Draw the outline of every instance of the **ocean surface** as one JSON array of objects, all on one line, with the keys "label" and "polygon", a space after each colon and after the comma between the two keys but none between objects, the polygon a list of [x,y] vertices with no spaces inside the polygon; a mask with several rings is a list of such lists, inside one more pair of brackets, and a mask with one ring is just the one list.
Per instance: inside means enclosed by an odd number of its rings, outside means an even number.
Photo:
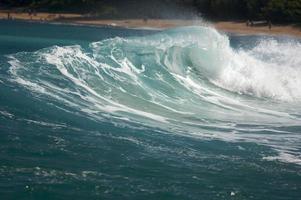
[{"label": "ocean surface", "polygon": [[0,199],[146,199],[247,200],[301,200],[301,40],[286,36],[250,36],[226,35],[208,27],[186,27],[162,31],[58,25],[5,21],[0,21]]}]

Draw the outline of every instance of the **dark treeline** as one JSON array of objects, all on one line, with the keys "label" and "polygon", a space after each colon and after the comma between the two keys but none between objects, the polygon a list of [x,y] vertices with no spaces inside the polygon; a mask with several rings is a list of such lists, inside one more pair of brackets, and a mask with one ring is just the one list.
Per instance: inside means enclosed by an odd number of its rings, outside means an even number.
[{"label": "dark treeline", "polygon": [[2,4],[2,6],[5,6],[11,8],[29,8],[41,10],[56,11],[79,11],[86,12],[92,9],[100,4],[106,3],[106,1],[98,0],[1,0]]},{"label": "dark treeline", "polygon": [[235,19],[235,18],[250,19],[260,19],[271,20],[275,22],[301,22],[301,0],[195,0],[194,3],[200,10],[203,14],[209,16],[209,17]]},{"label": "dark treeline", "polygon": [[[114,14],[118,13],[120,14],[126,9],[122,9],[122,6],[125,6],[137,4],[138,6],[127,7],[132,10],[132,14],[138,14],[140,18],[143,15],[156,15],[156,13],[160,13],[164,7],[170,8],[180,8],[176,11],[181,14],[181,7],[187,11],[187,7],[190,7],[191,12],[195,12],[194,14],[198,12],[203,16],[213,19],[245,19],[258,20],[262,19],[267,20],[271,20],[274,22],[301,22],[301,0],[159,0],[146,1],[140,0],[13,0],[1,0],[2,5],[9,7],[20,7],[31,8],[39,10],[75,12],[104,12],[108,14]],[[144,7],[142,12],[139,14],[139,5],[140,6]],[[178,5],[173,7],[169,5]],[[154,16],[146,16],[149,17],[156,17]],[[160,11],[155,12],[156,9]],[[128,10],[126,14],[130,13]]]},{"label": "dark treeline", "polygon": [[194,16],[197,12],[196,8],[192,0],[145,0],[77,0],[13,0],[15,1],[7,0],[0,0],[0,5],[2,1],[3,2],[2,6],[13,8],[20,10],[24,10],[33,9],[38,11],[59,12],[67,12],[86,13],[93,14],[90,16],[94,16],[102,18],[171,18],[190,18]]}]

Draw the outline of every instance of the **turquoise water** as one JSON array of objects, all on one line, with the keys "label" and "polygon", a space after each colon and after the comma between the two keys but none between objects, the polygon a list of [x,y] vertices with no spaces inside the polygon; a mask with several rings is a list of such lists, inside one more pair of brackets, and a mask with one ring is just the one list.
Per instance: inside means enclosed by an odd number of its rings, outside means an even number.
[{"label": "turquoise water", "polygon": [[154,31],[39,24],[0,21],[0,193],[1,199],[228,199],[286,199],[299,200],[301,194],[301,43],[298,39],[289,37],[247,36],[226,35],[208,27],[189,27],[163,31]]}]

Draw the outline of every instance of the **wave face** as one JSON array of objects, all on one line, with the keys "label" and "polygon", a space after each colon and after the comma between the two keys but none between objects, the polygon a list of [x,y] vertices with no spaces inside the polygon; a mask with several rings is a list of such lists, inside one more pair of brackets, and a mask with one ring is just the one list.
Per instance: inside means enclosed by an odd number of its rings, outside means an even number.
[{"label": "wave face", "polygon": [[253,142],[271,147],[278,152],[279,156],[266,158],[301,164],[301,156],[298,150],[301,145],[301,136],[293,130],[300,129],[301,113],[301,44],[295,41],[279,41],[272,39],[258,41],[252,48],[231,48],[228,37],[211,28],[203,27],[188,27],[164,31],[145,37],[115,38],[92,43],[86,46],[54,46],[31,53],[23,52],[9,56],[11,80],[25,87],[33,93],[51,101],[58,106],[62,104],[76,110],[97,121],[122,121],[150,127],[155,127],[178,134],[207,139],[216,139],[228,141],[240,141]]}]

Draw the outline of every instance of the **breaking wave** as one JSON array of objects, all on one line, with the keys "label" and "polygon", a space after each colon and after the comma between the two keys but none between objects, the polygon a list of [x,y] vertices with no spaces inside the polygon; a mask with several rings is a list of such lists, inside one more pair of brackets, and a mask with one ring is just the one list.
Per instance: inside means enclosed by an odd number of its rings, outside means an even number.
[{"label": "breaking wave", "polygon": [[33,94],[46,99],[59,107],[63,105],[77,110],[79,113],[100,121],[106,120],[127,121],[142,125],[160,128],[172,132],[210,139],[218,139],[230,141],[249,141],[270,146],[280,153],[278,159],[301,164],[301,156],[297,151],[301,143],[300,134],[291,131],[291,127],[300,127],[301,113],[301,43],[294,41],[279,41],[271,39],[262,40],[249,49],[231,47],[228,36],[208,27],[187,27],[164,31],[149,36],[128,38],[115,38],[92,43],[86,46],[54,46],[34,52],[22,52],[9,56],[11,80],[29,89]]}]

